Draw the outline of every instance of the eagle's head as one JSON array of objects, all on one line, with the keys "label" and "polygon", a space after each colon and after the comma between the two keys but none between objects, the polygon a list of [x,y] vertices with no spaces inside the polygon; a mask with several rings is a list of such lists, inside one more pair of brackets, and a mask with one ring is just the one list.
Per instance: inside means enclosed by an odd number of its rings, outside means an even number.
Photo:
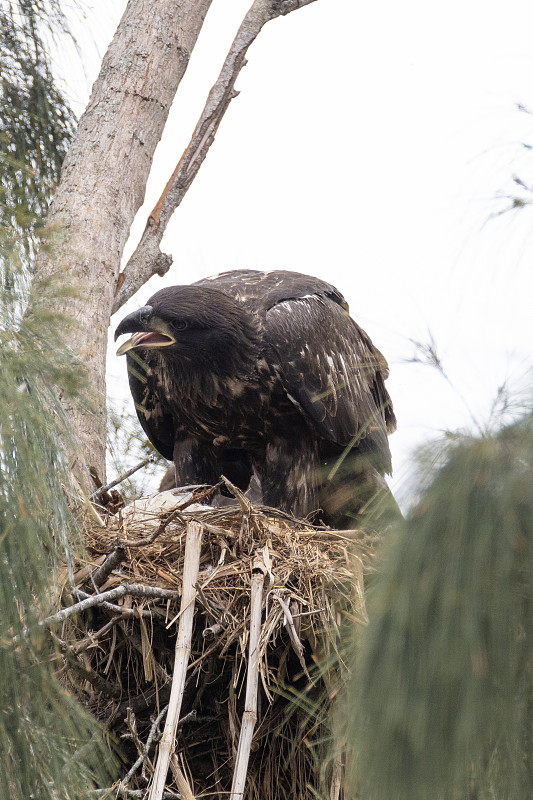
[{"label": "eagle's head", "polygon": [[142,357],[148,355],[142,351],[157,350],[162,358],[181,363],[184,368],[202,370],[216,368],[217,374],[232,375],[249,369],[249,365],[257,354],[260,336],[258,320],[240,304],[220,290],[208,286],[173,286],[160,290],[149,299],[147,305],[128,315],[120,323],[115,332],[115,341],[121,334],[132,333],[131,337],[119,347],[117,354],[122,355],[137,350]]}]

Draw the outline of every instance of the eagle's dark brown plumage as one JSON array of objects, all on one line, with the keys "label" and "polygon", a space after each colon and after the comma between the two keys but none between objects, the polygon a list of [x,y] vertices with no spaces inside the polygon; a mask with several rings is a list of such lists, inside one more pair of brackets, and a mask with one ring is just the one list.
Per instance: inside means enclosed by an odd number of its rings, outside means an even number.
[{"label": "eagle's dark brown plumage", "polygon": [[345,525],[383,481],[383,475],[392,471],[387,435],[395,429],[395,416],[384,382],[388,374],[386,361],[363,330],[350,318],[345,300],[334,286],[313,277],[285,271],[263,272],[238,269],[186,286],[175,286],[157,291],[144,307],[123,318],[114,335],[134,334],[117,352],[127,354],[130,387],[141,424],[156,449],[175,464],[177,485],[218,482],[221,473],[245,491],[254,472],[260,482],[264,503],[302,516],[321,506],[326,522]]}]

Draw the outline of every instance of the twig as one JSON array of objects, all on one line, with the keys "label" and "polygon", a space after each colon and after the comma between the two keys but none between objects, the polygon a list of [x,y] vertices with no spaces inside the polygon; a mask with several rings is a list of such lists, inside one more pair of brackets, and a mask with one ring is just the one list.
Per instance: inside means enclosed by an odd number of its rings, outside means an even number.
[{"label": "twig", "polygon": [[[130,618],[142,616],[143,618],[153,620],[153,613],[155,610],[146,609],[130,608],[111,603],[106,601],[101,603],[98,607],[109,612],[120,615],[122,617]],[[76,593],[82,600],[95,596],[78,589]]]},{"label": "twig", "polygon": [[180,617],[175,653],[174,669],[169,707],[162,738],[159,747],[158,755],[148,800],[162,800],[171,756],[174,748],[175,737],[184,691],[188,660],[190,655],[196,591],[195,586],[198,576],[203,528],[199,523],[192,521],[188,523],[183,572],[183,586],[181,604],[183,611]]},{"label": "twig", "polygon": [[90,500],[95,503],[99,498],[109,490],[121,483],[137,471],[144,467],[149,463],[153,463],[157,460],[158,456],[153,454],[142,461],[115,480],[99,488],[91,495]]},{"label": "twig", "polygon": [[237,77],[245,64],[248,49],[268,21],[287,14],[315,0],[255,0],[243,20],[229,51],[217,80],[211,90],[190,142],[150,215],[138,246],[118,278],[116,294],[111,314],[116,313],[127,300],[155,274],[164,275],[172,263],[171,257],[162,253],[159,248],[170,217],[180,204],[199,170],[214,139],[221,121],[232,99],[238,95],[234,87]]},{"label": "twig", "polygon": [[229,491],[233,494],[239,505],[243,515],[250,515],[253,511],[253,507],[251,502],[245,496],[243,492],[231,482],[222,474],[222,480],[226,486]]},{"label": "twig", "polygon": [[114,617],[106,623],[97,631],[92,631],[82,640],[72,647],[72,651],[76,654],[80,654],[91,647],[96,645],[98,639],[107,633],[118,621],[116,617]]},{"label": "twig", "polygon": [[[80,613],[90,608],[127,595],[134,596],[140,596],[148,598],[174,599],[179,597],[179,592],[172,590],[146,586],[132,583],[133,584],[123,584],[100,594],[87,596],[79,602],[71,606],[67,607],[39,622],[40,626],[48,626],[56,622],[62,622],[67,618],[75,614]],[[86,594],[78,590],[74,590],[79,594]]]},{"label": "twig", "polygon": [[144,754],[145,750],[145,746],[139,736],[137,729],[137,722],[135,714],[132,709],[128,707],[126,715],[125,723],[130,733],[122,734],[122,738],[130,738],[133,742],[139,754]]},{"label": "twig", "polygon": [[106,680],[96,672],[92,670],[88,670],[80,661],[78,657],[70,647],[66,646],[61,648],[64,656],[70,667],[85,680],[91,684],[96,690],[110,697],[117,698],[121,697],[122,693],[122,688],[119,684]]},{"label": "twig", "polygon": [[169,524],[177,519],[185,524],[185,520],[180,513],[194,503],[196,503],[208,497],[219,488],[221,482],[212,486],[206,487],[196,494],[193,492],[192,496],[186,500],[182,501],[178,506],[162,518],[161,522],[157,529],[149,536],[138,539],[118,539],[119,547],[142,547],[153,543],[157,537],[161,535]]},{"label": "twig", "polygon": [[117,794],[122,795],[128,783],[141,765],[145,761],[149,754],[150,748],[156,737],[159,725],[168,709],[168,703],[158,715],[152,725],[144,749],[144,753],[139,754],[137,759],[132,766],[127,774],[122,780],[117,790]]},{"label": "twig", "polygon": [[280,595],[274,591],[273,596],[278,602],[283,610],[292,646],[297,655],[305,675],[310,678],[304,658],[304,649],[296,630],[292,614],[289,607]]},{"label": "twig", "polygon": [[261,616],[264,579],[268,571],[262,554],[255,557],[252,570],[250,614],[249,656],[246,686],[245,705],[240,732],[238,748],[230,796],[230,800],[241,800],[244,796],[244,790],[253,735],[257,717],[257,705],[259,662],[259,642],[261,627]]},{"label": "twig", "polygon": [[[113,800],[116,796],[116,789],[112,787],[104,789],[89,790],[88,797],[101,798],[101,800]],[[131,798],[131,800],[145,800],[146,796],[146,789],[127,789],[122,791],[122,797],[127,798]],[[162,797],[162,800],[180,800],[180,797],[178,793],[171,791],[165,791]]]},{"label": "twig", "polygon": [[107,556],[103,563],[94,573],[91,578],[90,582],[97,588],[103,585],[112,571],[122,563],[126,557],[126,552],[124,548],[118,547]]},{"label": "twig", "polygon": [[226,486],[232,494],[233,494],[239,505],[242,513],[242,522],[241,531],[250,521],[257,533],[261,533],[260,529],[255,518],[254,509],[252,504],[242,491],[222,475],[221,477]]}]

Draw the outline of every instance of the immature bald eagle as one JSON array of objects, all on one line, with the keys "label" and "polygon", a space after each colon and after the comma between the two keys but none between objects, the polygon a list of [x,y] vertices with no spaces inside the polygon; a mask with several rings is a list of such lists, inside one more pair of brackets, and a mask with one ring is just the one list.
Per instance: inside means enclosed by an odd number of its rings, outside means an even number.
[{"label": "immature bald eagle", "polygon": [[365,333],[349,316],[347,304],[337,288],[316,278],[292,272],[236,270],[185,286],[160,289],[145,306],[123,318],[114,335],[133,334],[117,351],[127,356],[130,387],[141,425],[156,449],[175,464],[177,485],[216,483],[221,474],[245,491],[254,472],[260,482],[264,503],[302,516],[321,506],[323,519],[331,524],[350,524],[351,518],[384,482],[382,476],[392,470],[387,434],[395,429],[395,417],[384,381],[388,374],[386,361]]}]

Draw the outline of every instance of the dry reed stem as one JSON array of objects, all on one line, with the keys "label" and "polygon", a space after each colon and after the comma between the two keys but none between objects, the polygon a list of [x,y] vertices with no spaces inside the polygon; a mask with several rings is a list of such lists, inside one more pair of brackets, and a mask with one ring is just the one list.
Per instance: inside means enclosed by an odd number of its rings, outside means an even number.
[{"label": "dry reed stem", "polygon": [[341,791],[343,786],[343,775],[344,773],[342,760],[340,756],[336,755],[333,762],[333,768],[332,781],[330,791],[330,800],[338,800],[341,795]]},{"label": "dry reed stem", "polygon": [[192,520],[187,527],[183,575],[183,586],[181,606],[184,610],[180,618],[175,650],[174,670],[168,711],[162,738],[160,742],[157,760],[148,800],[162,800],[170,761],[174,746],[176,732],[183,695],[188,661],[190,653],[193,627],[196,591],[195,586],[198,577],[203,527],[198,523]]},{"label": "dry reed stem", "polygon": [[304,658],[304,648],[296,630],[292,614],[289,607],[280,595],[280,594],[276,592],[272,595],[278,602],[283,610],[290,639],[294,650],[297,655],[305,675],[310,678]]},{"label": "dry reed stem", "polygon": [[193,793],[188,780],[181,768],[179,764],[177,756],[173,753],[170,763],[170,767],[179,792],[181,796],[182,800],[195,800]]},{"label": "dry reed stem", "polygon": [[257,705],[259,666],[259,641],[261,629],[261,619],[264,579],[268,571],[265,565],[263,552],[254,559],[252,570],[250,616],[249,653],[245,701],[245,708],[242,721],[232,786],[229,800],[241,800],[244,795],[244,790],[253,735],[257,717]]}]

